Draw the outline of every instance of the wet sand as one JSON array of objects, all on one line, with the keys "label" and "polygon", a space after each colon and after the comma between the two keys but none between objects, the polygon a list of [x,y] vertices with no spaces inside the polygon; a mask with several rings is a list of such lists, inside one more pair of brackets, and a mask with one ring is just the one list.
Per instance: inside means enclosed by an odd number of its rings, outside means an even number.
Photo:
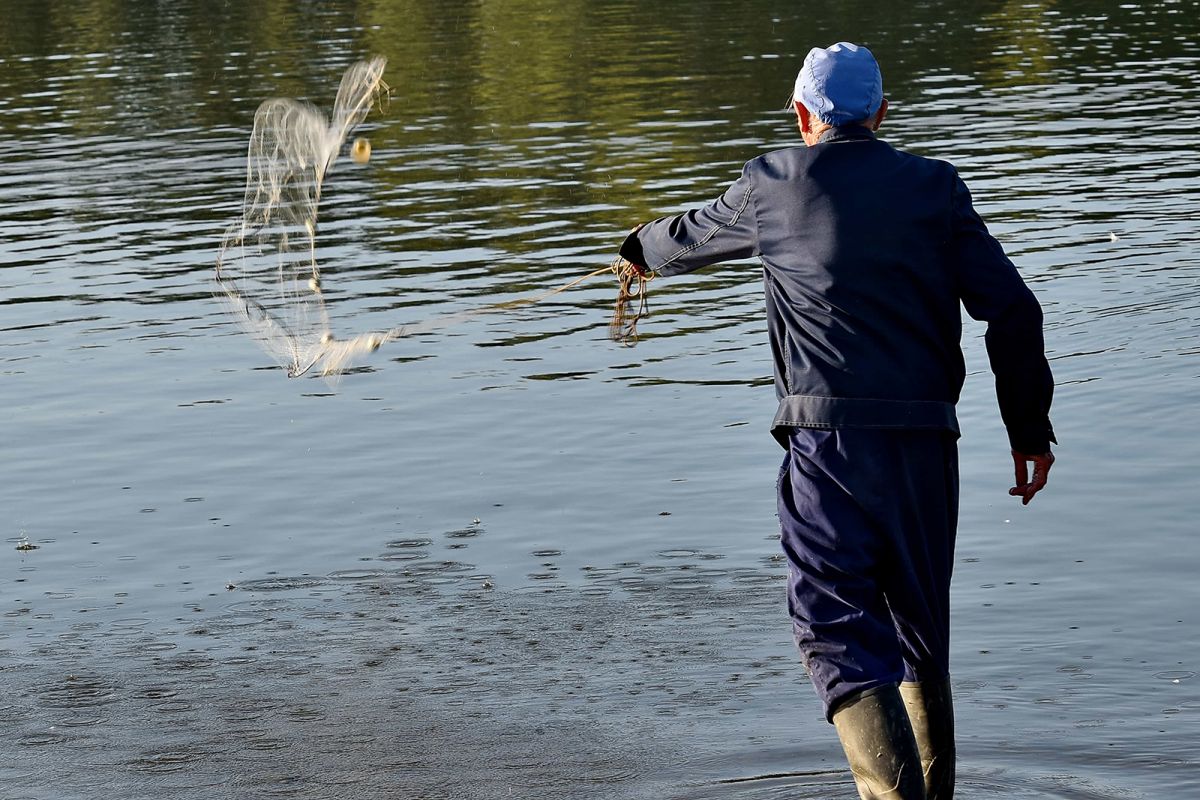
[{"label": "wet sand", "polygon": [[[497,798],[855,798],[848,772],[788,638],[779,571],[748,571],[715,582],[693,574],[697,566],[603,568],[581,588],[555,584],[518,591],[488,591],[457,562],[438,562],[440,569],[357,570],[324,577],[270,577],[217,593],[166,625],[143,618],[112,618],[114,609],[91,608],[95,621],[23,607],[8,611],[3,621],[0,796],[10,800],[107,797]],[[964,759],[960,784],[969,797],[1109,798],[1139,796],[1094,777],[1099,765],[1085,749],[1075,771],[1053,775],[1021,773],[1012,748],[1055,746],[1053,739],[990,741],[974,730],[993,691],[984,683],[958,683]],[[1158,764],[1166,782],[1184,780],[1189,764]],[[1018,727],[1028,725],[1030,709],[1013,708],[1006,717]],[[1074,743],[1063,742],[1057,765],[1068,768]],[[1001,767],[971,756],[980,749],[991,750]]]}]

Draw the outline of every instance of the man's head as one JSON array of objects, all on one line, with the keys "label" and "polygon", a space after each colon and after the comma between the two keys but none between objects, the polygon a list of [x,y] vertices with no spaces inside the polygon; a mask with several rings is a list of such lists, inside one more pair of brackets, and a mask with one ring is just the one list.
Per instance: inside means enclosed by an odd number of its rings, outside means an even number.
[{"label": "man's head", "polygon": [[867,48],[846,42],[840,42],[827,48],[814,48],[808,54],[796,79],[793,100],[801,132],[808,144],[813,144],[821,132],[831,127],[859,124],[877,130],[887,112],[887,102],[883,96],[881,72],[873,55]]}]

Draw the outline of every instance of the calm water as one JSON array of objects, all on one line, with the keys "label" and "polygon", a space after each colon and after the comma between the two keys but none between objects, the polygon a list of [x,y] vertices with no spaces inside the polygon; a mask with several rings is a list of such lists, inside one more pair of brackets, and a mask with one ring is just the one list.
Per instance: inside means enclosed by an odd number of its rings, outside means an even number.
[{"label": "calm water", "polygon": [[1005,495],[1011,469],[977,325],[964,338],[971,373],[962,403],[963,513],[953,599],[963,798],[1200,797],[1200,701],[1195,471],[1200,462],[1200,255],[1199,6],[1198,2],[842,2],[833,9],[764,2],[262,2],[5,2],[0,19],[0,628],[0,798],[163,797],[853,798],[849,775],[788,640],[772,485],[780,453],[766,432],[774,405],[757,267],[739,263],[652,285],[652,311],[633,350],[606,341],[612,282],[598,278],[549,301],[386,345],[332,387],[316,377],[288,380],[212,300],[212,266],[220,234],[239,209],[252,112],[268,96],[306,97],[328,108],[342,69],[363,54],[385,54],[395,99],[366,125],[375,153],[368,167],[340,164],[325,188],[320,256],[337,333],[387,328],[550,289],[607,263],[628,226],[715,196],[757,152],[797,142],[782,105],[807,48],[845,38],[869,44],[883,63],[891,143],[958,163],[985,216],[1043,302],[1057,388],[1054,418],[1062,445],[1049,489],[1026,509]]}]

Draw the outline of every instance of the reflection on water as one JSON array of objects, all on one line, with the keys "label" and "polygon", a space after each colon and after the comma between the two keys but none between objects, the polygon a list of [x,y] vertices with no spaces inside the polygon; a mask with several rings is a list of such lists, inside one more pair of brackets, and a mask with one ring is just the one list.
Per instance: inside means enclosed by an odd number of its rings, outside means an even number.
[{"label": "reflection on water", "polygon": [[515,0],[228,4],[214,0],[39,3],[16,0],[0,16],[0,399],[4,407],[0,575],[0,790],[15,797],[137,795],[387,796],[401,786],[420,796],[851,797],[853,789],[786,637],[771,487],[778,456],[765,430],[774,406],[756,266],[737,263],[654,285],[637,348],[612,346],[604,331],[615,287],[599,278],[545,301],[384,346],[336,386],[287,378],[238,331],[212,296],[213,256],[243,194],[246,144],[254,109],[267,96],[303,97],[327,108],[345,65],[367,54],[387,55],[395,96],[387,114],[369,121],[370,164],[339,163],[323,194],[320,255],[334,333],[390,328],[539,293],[602,266],[632,223],[710,198],[757,152],[797,142],[781,104],[806,49],[847,37],[872,46],[894,107],[884,132],[892,143],[958,163],[982,211],[1043,300],[1058,388],[1054,420],[1063,442],[1051,489],[1027,510],[1006,504],[1007,460],[977,327],[967,328],[969,379],[963,402],[963,520],[955,589],[955,680],[960,699],[964,797],[1104,797],[1196,795],[1197,688],[1194,471],[1200,447],[1194,404],[1200,289],[1197,205],[1200,27],[1196,2],[849,2],[826,8],[724,0],[682,4]]}]

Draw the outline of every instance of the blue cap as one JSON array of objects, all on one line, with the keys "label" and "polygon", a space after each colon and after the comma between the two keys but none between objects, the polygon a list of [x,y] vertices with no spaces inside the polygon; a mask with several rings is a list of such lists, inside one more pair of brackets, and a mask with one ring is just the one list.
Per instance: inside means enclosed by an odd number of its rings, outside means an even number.
[{"label": "blue cap", "polygon": [[840,42],[827,48],[813,48],[806,57],[796,81],[793,98],[801,103],[822,123],[835,126],[859,122],[868,119],[878,111],[883,99],[882,80],[878,63],[869,49],[847,42]]}]

